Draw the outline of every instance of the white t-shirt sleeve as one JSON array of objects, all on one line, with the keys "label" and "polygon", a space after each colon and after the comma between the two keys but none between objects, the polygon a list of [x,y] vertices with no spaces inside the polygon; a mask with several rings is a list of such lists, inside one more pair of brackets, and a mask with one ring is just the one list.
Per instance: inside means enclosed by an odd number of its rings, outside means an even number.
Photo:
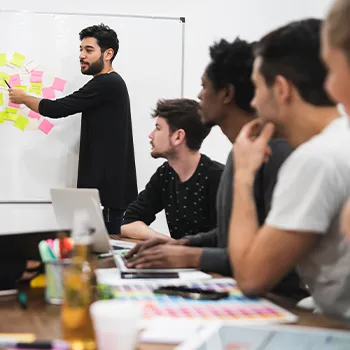
[{"label": "white t-shirt sleeve", "polygon": [[279,173],[277,183],[273,195],[271,209],[266,220],[266,224],[273,227],[284,230],[303,231],[308,231],[318,233],[325,233],[339,207],[342,196],[339,189],[339,179],[337,179],[334,166],[326,157],[305,152],[299,152],[296,150],[284,164]]}]

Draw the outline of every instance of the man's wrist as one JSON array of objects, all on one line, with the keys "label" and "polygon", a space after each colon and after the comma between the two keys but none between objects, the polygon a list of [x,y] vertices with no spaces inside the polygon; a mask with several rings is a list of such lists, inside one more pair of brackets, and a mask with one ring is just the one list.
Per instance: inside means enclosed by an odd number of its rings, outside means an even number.
[{"label": "man's wrist", "polygon": [[239,185],[248,186],[253,186],[255,178],[255,173],[248,170],[237,170],[235,173],[234,178],[234,182],[235,186]]},{"label": "man's wrist", "polygon": [[189,238],[183,238],[176,240],[174,243],[174,244],[183,246],[187,246],[189,244],[190,240]]},{"label": "man's wrist", "polygon": [[186,249],[187,264],[185,265],[191,268],[199,268],[200,266],[200,260],[202,252],[202,249],[200,248],[190,247],[189,247],[183,249]]}]

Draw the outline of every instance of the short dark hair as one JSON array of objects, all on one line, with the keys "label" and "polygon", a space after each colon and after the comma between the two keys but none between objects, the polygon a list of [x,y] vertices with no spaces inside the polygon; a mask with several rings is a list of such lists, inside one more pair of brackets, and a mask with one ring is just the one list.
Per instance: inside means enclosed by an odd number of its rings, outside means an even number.
[{"label": "short dark hair", "polygon": [[232,43],[230,43],[224,39],[210,47],[210,53],[211,61],[206,69],[206,73],[216,91],[220,90],[230,84],[235,88],[234,93],[234,103],[240,108],[248,112],[253,112],[250,103],[254,95],[254,87],[251,80],[252,69],[254,58],[252,46],[253,45],[237,37]]},{"label": "short dark hair", "polygon": [[316,106],[333,106],[334,103],[327,94],[324,88],[324,82],[327,73],[323,62],[320,57],[320,34],[322,22],[320,19],[309,18],[304,20],[294,21],[273,31],[266,35],[255,45],[254,52],[256,56],[262,57],[262,63],[260,68],[260,72],[264,78],[267,85],[270,86],[274,83],[277,75],[280,75],[294,84],[303,100]]},{"label": "short dark hair", "polygon": [[211,128],[206,126],[201,122],[201,118],[199,114],[199,105],[197,101],[189,99],[182,98],[180,99],[162,99],[158,100],[157,105],[153,112],[152,116],[153,118],[160,117],[165,118],[172,133],[180,129],[184,130],[186,134],[185,140],[188,148],[193,151],[199,151],[203,141],[210,132]]},{"label": "short dark hair", "polygon": [[112,56],[111,62],[113,61],[118,52],[119,48],[119,41],[116,32],[112,29],[102,23],[103,24],[90,26],[83,29],[79,34],[80,40],[83,40],[84,38],[91,37],[95,38],[102,51],[103,52],[110,48],[113,49],[114,53],[113,58]]}]

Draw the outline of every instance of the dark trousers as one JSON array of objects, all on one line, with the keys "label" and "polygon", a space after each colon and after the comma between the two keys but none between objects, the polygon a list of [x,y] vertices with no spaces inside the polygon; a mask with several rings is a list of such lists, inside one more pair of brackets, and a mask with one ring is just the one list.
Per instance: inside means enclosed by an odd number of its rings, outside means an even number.
[{"label": "dark trousers", "polygon": [[122,209],[104,208],[103,210],[103,214],[104,220],[107,230],[109,234],[120,234],[120,228],[123,216],[125,209]]}]

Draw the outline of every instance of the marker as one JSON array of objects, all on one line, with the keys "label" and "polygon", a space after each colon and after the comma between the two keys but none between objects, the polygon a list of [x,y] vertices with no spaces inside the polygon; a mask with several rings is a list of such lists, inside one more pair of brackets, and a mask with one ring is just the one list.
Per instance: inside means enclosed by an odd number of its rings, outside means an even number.
[{"label": "marker", "polygon": [[29,349],[48,349],[66,350],[70,349],[70,347],[69,343],[62,341],[55,340],[53,341],[45,341],[35,340],[31,342],[19,342],[15,339],[3,337],[0,337],[0,347],[2,348],[6,348]]},{"label": "marker", "polygon": [[[18,300],[20,305],[22,309],[27,309],[28,305],[28,300],[27,296],[24,292],[20,292],[18,295]],[[1,343],[1,338],[0,341]]]},{"label": "marker", "polygon": [[8,88],[12,88],[11,87],[8,82],[7,82],[5,78],[3,78],[3,79],[8,87]]}]

